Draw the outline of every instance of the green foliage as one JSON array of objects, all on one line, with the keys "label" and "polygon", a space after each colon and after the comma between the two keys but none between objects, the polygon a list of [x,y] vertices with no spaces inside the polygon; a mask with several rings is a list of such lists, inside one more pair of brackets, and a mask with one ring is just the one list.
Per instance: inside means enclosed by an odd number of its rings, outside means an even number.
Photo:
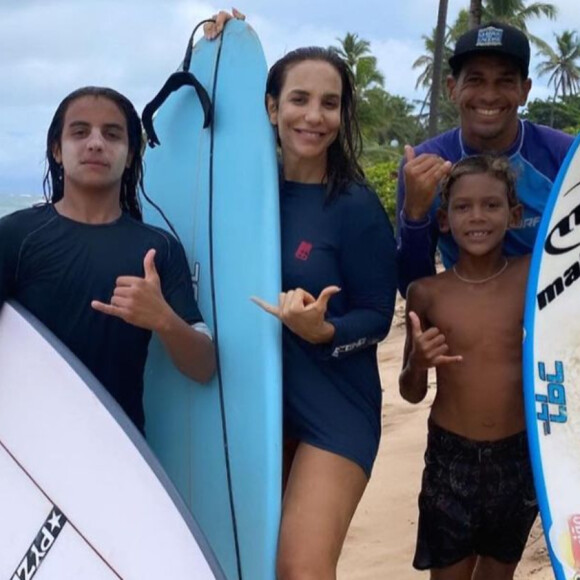
[{"label": "green foliage", "polygon": [[522,117],[529,119],[530,121],[562,130],[574,135],[578,133],[578,128],[580,124],[580,95],[573,95],[555,100],[551,98],[547,100],[536,99],[528,103],[526,110],[523,112]]},{"label": "green foliage", "polygon": [[[364,152],[361,160],[370,180],[388,211],[394,215],[394,196],[396,177],[396,169],[402,156],[403,146],[407,143],[415,144],[421,142],[426,136],[424,125],[414,110],[416,105],[408,101],[403,97],[393,95],[383,88],[384,78],[377,68],[377,60],[371,53],[370,43],[353,33],[347,33],[344,38],[337,38],[339,45],[331,48],[346,61],[353,74],[357,96],[357,116],[364,142]],[[393,167],[395,176],[391,177]]]},{"label": "green foliage", "polygon": [[580,88],[580,69],[577,62],[580,58],[580,41],[576,32],[568,30],[559,35],[555,34],[557,48],[555,50],[548,45],[541,48],[538,54],[547,59],[539,63],[536,69],[540,76],[549,75],[548,85],[554,86],[554,97],[560,95],[564,98],[568,95],[574,95],[578,93]]},{"label": "green foliage", "polygon": [[526,33],[532,44],[539,48],[547,46],[543,40],[530,33],[527,26],[528,22],[532,19],[544,17],[554,21],[559,11],[554,4],[542,2],[530,2],[523,0],[484,0],[483,5],[482,18],[482,22],[497,21],[506,23],[520,29]]},{"label": "green foliage", "polygon": [[[412,64],[418,72],[416,88],[427,91],[426,99],[411,101],[388,92],[383,75],[377,68],[377,59],[372,53],[370,42],[350,32],[338,40],[338,46],[332,47],[348,64],[353,73],[358,101],[357,115],[364,141],[364,150],[361,160],[369,181],[373,185],[392,219],[395,213],[397,172],[405,143],[418,144],[427,137],[427,129],[435,47],[435,29],[430,35],[422,35],[425,53]],[[580,97],[574,94],[580,82],[576,60],[580,60],[578,33],[570,30],[556,37],[557,51],[552,50],[544,41],[531,35],[527,29],[527,21],[538,18],[555,19],[557,8],[549,3],[520,0],[482,0],[482,21],[497,20],[511,24],[527,32],[533,44],[540,48],[539,56],[547,57],[542,64],[544,73],[563,72],[565,77],[552,80],[558,98],[545,101],[536,100],[529,103],[523,116],[533,121],[575,134],[580,131]],[[438,111],[438,131],[442,132],[459,125],[459,116],[455,105],[448,98],[445,78],[450,72],[447,61],[459,36],[466,32],[469,26],[469,12],[465,8],[460,10],[454,22],[448,23],[443,48],[443,76]]]},{"label": "green foliage", "polygon": [[400,157],[396,160],[392,160],[371,165],[365,168],[365,173],[368,181],[379,197],[393,224],[394,223],[396,210],[396,192],[398,168]]},{"label": "green foliage", "polygon": [[370,53],[370,44],[367,40],[359,39],[358,34],[347,33],[344,39],[337,38],[339,45],[338,47],[329,47],[334,51],[347,63],[352,72],[359,98],[364,99],[365,93],[368,89],[378,86],[382,87],[384,84],[384,76],[377,68],[377,60],[375,56]]},{"label": "green foliage", "polygon": [[363,135],[368,142],[386,146],[395,141],[400,144],[417,142],[418,137],[423,137],[422,129],[413,113],[414,106],[401,96],[393,96],[380,87],[375,87],[366,92],[365,99],[359,103],[359,120]]},{"label": "green foliage", "polygon": [[[487,22],[492,20],[508,23],[526,32],[532,44],[545,51],[547,46],[545,42],[531,34],[527,28],[527,22],[533,19],[543,17],[555,20],[557,9],[552,3],[536,2],[528,2],[524,0],[481,0],[482,22]],[[464,8],[459,11],[458,15],[453,23],[448,23],[443,48],[443,71],[440,95],[437,127],[440,133],[457,125],[459,121],[457,112],[454,106],[449,100],[445,84],[446,75],[450,72],[447,61],[453,52],[453,48],[457,39],[469,29],[469,12]],[[415,86],[425,88],[428,92],[421,106],[418,118],[424,126],[429,114],[430,91],[433,75],[433,59],[435,51],[436,34],[434,29],[430,36],[423,35],[425,53],[415,60],[412,67],[420,72]],[[576,38],[572,38],[569,43],[571,46]]]}]

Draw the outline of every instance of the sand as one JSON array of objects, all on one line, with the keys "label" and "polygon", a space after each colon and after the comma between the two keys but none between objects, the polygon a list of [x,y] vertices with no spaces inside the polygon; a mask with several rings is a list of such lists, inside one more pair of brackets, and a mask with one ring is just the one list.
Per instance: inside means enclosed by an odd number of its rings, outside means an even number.
[{"label": "sand", "polygon": [[[379,347],[379,359],[383,389],[383,434],[378,456],[371,480],[357,510],[348,534],[339,564],[338,580],[427,580],[430,573],[413,570],[411,563],[415,546],[417,519],[417,497],[419,491],[426,437],[427,419],[434,389],[430,389],[427,398],[416,406],[403,400],[398,392],[398,380],[404,343],[403,304],[399,301],[394,322],[389,336]],[[553,580],[554,576],[551,570],[539,517],[530,536],[524,555],[514,577],[519,580]]]}]

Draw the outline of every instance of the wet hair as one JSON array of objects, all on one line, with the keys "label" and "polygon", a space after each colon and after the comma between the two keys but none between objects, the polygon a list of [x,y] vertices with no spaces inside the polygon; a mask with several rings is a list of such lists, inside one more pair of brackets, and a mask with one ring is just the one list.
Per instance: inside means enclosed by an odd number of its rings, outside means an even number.
[{"label": "wet hair", "polygon": [[305,61],[321,61],[329,64],[338,72],[342,83],[341,106],[341,121],[338,136],[328,149],[326,174],[327,188],[327,199],[331,199],[346,188],[352,182],[365,183],[364,171],[357,160],[362,150],[362,138],[356,115],[356,95],[353,76],[351,71],[347,64],[336,52],[331,49],[319,47],[303,47],[290,52],[280,59],[270,68],[266,85],[266,107],[268,102],[268,95],[278,103],[288,72],[293,66]]},{"label": "wet hair", "polygon": [[509,164],[509,160],[505,157],[500,157],[488,155],[473,155],[465,158],[454,164],[447,178],[443,181],[440,195],[441,199],[441,208],[447,210],[451,193],[453,186],[461,177],[466,175],[485,174],[492,176],[505,184],[508,203],[509,207],[512,208],[519,204],[516,191],[516,176]]},{"label": "wet hair", "polygon": [[140,118],[133,105],[125,96],[110,88],[88,86],[77,89],[64,98],[57,108],[48,130],[46,142],[46,153],[47,167],[43,182],[44,198],[50,203],[55,203],[62,199],[64,194],[64,185],[63,166],[56,161],[53,152],[55,146],[60,148],[65,116],[70,104],[77,99],[87,96],[106,98],[117,105],[125,117],[127,126],[129,151],[132,156],[131,165],[123,172],[120,196],[120,208],[142,222],[142,215],[138,192],[143,190],[143,165],[142,161],[143,143],[143,136]]}]

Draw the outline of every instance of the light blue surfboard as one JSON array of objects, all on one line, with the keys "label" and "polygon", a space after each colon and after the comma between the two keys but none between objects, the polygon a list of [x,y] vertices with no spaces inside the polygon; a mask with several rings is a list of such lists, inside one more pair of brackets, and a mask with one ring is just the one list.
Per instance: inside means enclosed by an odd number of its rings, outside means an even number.
[{"label": "light blue surfboard", "polygon": [[[267,68],[261,45],[254,31],[245,22],[231,21],[218,41],[200,40],[186,56],[182,70],[168,80],[170,90],[184,81],[188,85],[168,94],[160,94],[144,112],[144,123],[154,107],[153,128],[161,144],[145,153],[145,189],[153,200],[160,206],[174,226],[186,250],[200,309],[214,336],[219,356],[219,372],[211,384],[199,385],[177,373],[159,343],[152,343],[146,373],[145,401],[147,438],[194,514],[229,579],[268,580],[275,578],[275,562],[281,499],[281,336],[279,323],[249,301],[254,294],[276,303],[281,284],[278,187],[278,172],[273,131],[265,112],[264,97]],[[145,206],[145,221],[167,227],[157,212]]]},{"label": "light blue surfboard", "polygon": [[541,222],[531,264],[526,303],[524,353],[524,384],[528,436],[539,506],[552,564],[557,580],[580,580],[580,216],[580,136],[572,146],[558,175]]}]

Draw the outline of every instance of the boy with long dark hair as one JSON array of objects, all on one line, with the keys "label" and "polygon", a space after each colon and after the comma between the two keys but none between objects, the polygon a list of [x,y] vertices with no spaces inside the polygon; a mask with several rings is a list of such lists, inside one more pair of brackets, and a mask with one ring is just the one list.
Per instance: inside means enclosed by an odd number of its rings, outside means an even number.
[{"label": "boy with long dark hair", "polygon": [[142,131],[139,117],[128,99],[110,88],[84,87],[68,95],[57,108],[47,134],[47,174],[44,181],[47,204],[16,212],[0,220],[0,305],[7,299],[17,300],[51,330],[88,368],[113,396],[140,430],[144,432],[143,374],[151,332],[157,333],[178,368],[187,375],[201,382],[209,380],[215,368],[213,343],[195,302],[190,274],[183,249],[176,239],[165,231],[142,223],[138,192],[142,182]]}]

